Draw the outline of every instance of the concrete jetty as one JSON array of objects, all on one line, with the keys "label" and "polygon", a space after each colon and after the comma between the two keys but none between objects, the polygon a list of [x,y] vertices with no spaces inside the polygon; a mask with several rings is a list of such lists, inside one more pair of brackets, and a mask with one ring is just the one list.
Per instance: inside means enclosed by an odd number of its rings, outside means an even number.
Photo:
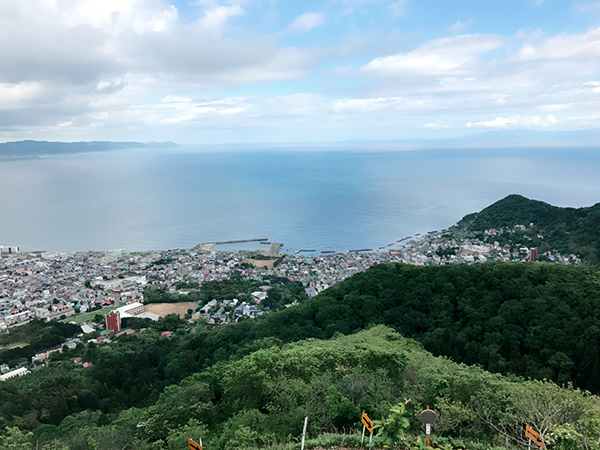
[{"label": "concrete jetty", "polygon": [[251,242],[257,242],[268,241],[268,238],[257,238],[253,239],[232,240],[224,241],[210,242],[204,243],[200,243],[191,250],[197,250],[210,251],[214,246],[222,244],[242,243]]}]

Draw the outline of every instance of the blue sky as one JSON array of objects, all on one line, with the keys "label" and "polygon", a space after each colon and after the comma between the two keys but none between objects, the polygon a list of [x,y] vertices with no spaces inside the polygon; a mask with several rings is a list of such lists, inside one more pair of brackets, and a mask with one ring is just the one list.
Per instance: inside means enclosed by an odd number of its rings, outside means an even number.
[{"label": "blue sky", "polygon": [[304,142],[385,140],[446,139],[495,130],[528,129],[555,131],[600,128],[600,0],[557,1],[553,0],[457,1],[429,0],[333,0],[329,1],[189,0],[23,0],[0,3],[0,141],[27,139],[62,140],[169,140],[184,143]]}]

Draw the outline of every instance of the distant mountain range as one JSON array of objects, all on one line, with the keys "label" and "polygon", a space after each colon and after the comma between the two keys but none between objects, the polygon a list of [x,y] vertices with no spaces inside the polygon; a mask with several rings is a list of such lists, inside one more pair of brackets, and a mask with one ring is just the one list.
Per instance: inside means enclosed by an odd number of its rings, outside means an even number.
[{"label": "distant mountain range", "polygon": [[496,143],[500,146],[507,145],[514,147],[515,145],[524,147],[535,146],[545,146],[552,147],[570,145],[577,147],[588,147],[593,146],[600,147],[600,129],[592,129],[561,131],[537,130],[520,129],[518,130],[498,130],[479,133],[459,138],[458,141],[473,143],[486,143],[488,147],[491,144]]},{"label": "distant mountain range", "polygon": [[[370,149],[382,151],[405,150],[454,149],[575,149],[595,150],[600,148],[600,129],[588,129],[561,131],[518,129],[512,130],[506,129],[502,130],[485,131],[464,136],[448,137],[443,138],[427,137],[420,139],[410,139],[383,141],[378,142],[372,141],[356,141],[339,143],[345,148],[351,147],[364,148],[367,143]],[[337,143],[328,143],[326,148],[335,149]]]},{"label": "distant mountain range", "polygon": [[45,155],[64,154],[105,151],[116,150],[130,148],[175,148],[180,146],[172,142],[151,142],[147,143],[133,142],[117,142],[103,141],[81,142],[53,142],[43,141],[25,140],[12,142],[0,143],[0,157],[29,157]]}]

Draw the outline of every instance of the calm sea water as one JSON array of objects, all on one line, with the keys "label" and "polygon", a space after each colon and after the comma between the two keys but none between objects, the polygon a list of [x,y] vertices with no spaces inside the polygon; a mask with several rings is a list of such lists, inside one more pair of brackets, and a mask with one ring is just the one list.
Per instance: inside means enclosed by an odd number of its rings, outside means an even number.
[{"label": "calm sea water", "polygon": [[258,238],[284,243],[284,250],[289,252],[300,249],[339,250],[381,247],[412,234],[449,227],[466,214],[479,210],[513,192],[560,206],[589,206],[600,201],[600,150],[541,149],[531,150],[434,150],[371,152],[366,144],[361,151],[326,151],[300,151],[288,148],[284,151],[236,148],[217,152],[198,147],[152,150],[128,150],[60,156],[0,163],[0,245],[18,245],[24,250],[101,250],[121,248],[140,250],[192,247],[201,242]]}]

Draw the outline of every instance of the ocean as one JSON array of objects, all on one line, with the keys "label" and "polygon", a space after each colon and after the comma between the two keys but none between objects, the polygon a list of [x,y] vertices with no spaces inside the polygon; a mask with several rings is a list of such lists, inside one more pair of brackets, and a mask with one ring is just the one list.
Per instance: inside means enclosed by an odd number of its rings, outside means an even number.
[{"label": "ocean", "polygon": [[[289,253],[304,249],[343,251],[353,249],[377,249],[410,235],[446,228],[454,224],[466,214],[477,211],[506,196],[515,193],[560,206],[589,206],[600,201],[600,149],[469,149],[397,151],[375,151],[368,144],[345,147],[219,147],[189,146],[173,149],[135,149],[56,156],[0,163],[0,245],[17,245],[23,250],[74,251],[125,249],[136,251],[175,248],[190,248],[202,242],[263,238],[284,244],[282,251]],[[258,249],[258,243],[233,246]]]}]

